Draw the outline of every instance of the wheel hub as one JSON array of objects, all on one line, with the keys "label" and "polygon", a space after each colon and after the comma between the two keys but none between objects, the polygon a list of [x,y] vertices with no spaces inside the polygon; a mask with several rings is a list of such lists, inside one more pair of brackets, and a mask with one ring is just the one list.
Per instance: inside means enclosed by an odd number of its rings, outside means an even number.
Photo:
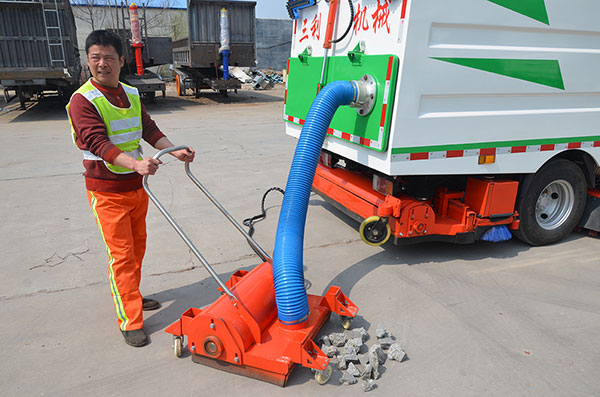
[{"label": "wheel hub", "polygon": [[544,188],[537,199],[535,213],[537,222],[539,226],[546,230],[553,230],[561,226],[569,217],[573,209],[575,201],[575,196],[573,188],[570,183],[561,179],[552,182]]}]

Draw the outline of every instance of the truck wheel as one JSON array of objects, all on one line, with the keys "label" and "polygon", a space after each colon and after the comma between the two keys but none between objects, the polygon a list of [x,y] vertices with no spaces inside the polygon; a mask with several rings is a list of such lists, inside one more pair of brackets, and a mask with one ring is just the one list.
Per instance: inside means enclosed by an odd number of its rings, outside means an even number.
[{"label": "truck wheel", "polygon": [[514,232],[515,236],[526,243],[535,246],[551,244],[559,241],[571,233],[578,222],[584,210],[586,198],[586,184],[585,177],[581,169],[575,164],[567,160],[561,159],[549,163],[534,174],[528,175],[523,182],[524,189],[520,195],[517,206],[520,222],[519,229]]}]

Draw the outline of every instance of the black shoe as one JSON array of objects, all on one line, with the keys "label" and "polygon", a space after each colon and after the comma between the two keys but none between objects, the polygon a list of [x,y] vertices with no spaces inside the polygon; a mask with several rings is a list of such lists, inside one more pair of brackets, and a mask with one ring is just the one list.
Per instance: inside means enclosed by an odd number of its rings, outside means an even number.
[{"label": "black shoe", "polygon": [[160,307],[160,303],[157,301],[152,299],[146,298],[142,298],[143,310],[145,311],[149,311],[158,309]]},{"label": "black shoe", "polygon": [[148,340],[145,333],[142,328],[137,330],[125,331],[121,331],[126,343],[129,345],[136,347],[141,347],[147,344]]}]

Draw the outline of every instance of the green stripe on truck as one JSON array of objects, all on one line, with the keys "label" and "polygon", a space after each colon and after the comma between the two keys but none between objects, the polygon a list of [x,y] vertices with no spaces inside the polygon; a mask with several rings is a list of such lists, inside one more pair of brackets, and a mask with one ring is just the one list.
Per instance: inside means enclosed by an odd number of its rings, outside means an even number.
[{"label": "green stripe on truck", "polygon": [[545,0],[487,0],[493,3],[536,20],[549,26],[549,20],[545,3]]},{"label": "green stripe on truck", "polygon": [[434,59],[454,64],[497,74],[509,77],[544,85],[563,90],[565,89],[560,66],[558,60],[520,59],[504,59],[482,58],[450,58],[432,57]]}]

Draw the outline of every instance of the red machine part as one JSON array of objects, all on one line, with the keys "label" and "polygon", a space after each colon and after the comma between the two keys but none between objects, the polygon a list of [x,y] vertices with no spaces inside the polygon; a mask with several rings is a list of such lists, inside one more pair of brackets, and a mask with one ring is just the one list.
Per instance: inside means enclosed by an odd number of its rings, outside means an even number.
[{"label": "red machine part", "polygon": [[600,189],[588,189],[587,194],[597,198],[600,198]]},{"label": "red machine part", "polygon": [[329,4],[329,8],[328,17],[325,35],[323,48],[330,49],[332,46],[333,33],[337,16],[339,0],[330,0]]},{"label": "red machine part", "polygon": [[344,317],[354,317],[359,309],[341,292],[340,288],[332,286],[324,296],[308,295],[309,315],[307,322],[295,327],[284,326],[278,322],[271,262],[264,262],[249,272],[239,271],[233,274],[226,285],[238,299],[234,300],[224,295],[204,309],[190,308],[179,319],[165,330],[177,337],[187,336],[188,347],[192,354],[193,361],[224,370],[264,380],[281,386],[285,385],[290,374],[296,364],[322,371],[329,365],[329,359],[312,340],[333,311]]},{"label": "red machine part", "polygon": [[518,186],[517,181],[505,180],[490,180],[484,179],[468,178],[464,201],[467,205],[483,217],[495,217],[512,214],[514,211],[514,207]]},{"label": "red machine part", "polygon": [[373,190],[371,178],[340,168],[331,168],[319,163],[313,184],[314,189],[338,203],[351,212],[365,219],[376,215],[383,218],[387,218],[393,235],[399,238],[409,238],[433,235],[454,236],[464,233],[474,232],[477,228],[506,225],[513,229],[518,229],[517,214],[514,209],[519,182],[511,180],[490,180],[474,178],[468,178],[466,191],[450,191],[446,188],[439,188],[433,201],[421,201],[407,195],[390,196]]},{"label": "red machine part", "polygon": [[131,3],[129,8],[131,25],[132,39],[132,45],[135,50],[136,65],[136,69],[137,75],[142,76],[144,75],[144,71],[142,53],[143,44],[141,38],[141,34],[139,22],[138,9],[135,3]]}]

